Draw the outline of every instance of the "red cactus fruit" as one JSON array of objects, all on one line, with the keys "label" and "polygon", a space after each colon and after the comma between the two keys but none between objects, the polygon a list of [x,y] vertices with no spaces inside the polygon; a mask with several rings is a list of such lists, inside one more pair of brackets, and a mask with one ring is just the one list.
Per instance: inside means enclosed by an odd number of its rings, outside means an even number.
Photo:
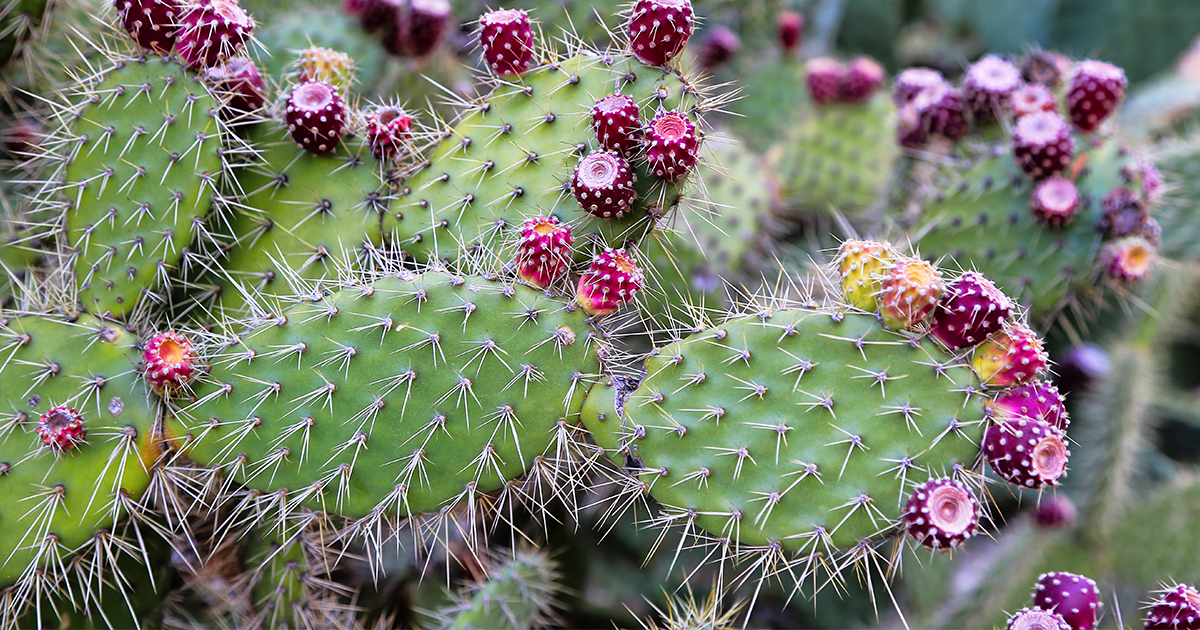
[{"label": "red cactus fruit", "polygon": [[1048,51],[1034,51],[1024,58],[1021,68],[1023,79],[1029,83],[1040,84],[1050,88],[1057,86],[1061,81],[1063,76],[1070,71],[1071,62],[1064,55]]},{"label": "red cactus fruit", "polygon": [[122,26],[140,47],[159,53],[167,54],[173,50],[176,42],[181,6],[177,0],[115,0],[114,4],[119,13]]},{"label": "red cactus fruit", "polygon": [[881,278],[881,290],[877,299],[880,314],[885,325],[894,329],[904,329],[913,327],[926,319],[933,311],[946,288],[939,270],[928,262],[917,258],[903,258],[885,270]]},{"label": "red cactus fruit", "polygon": [[1088,132],[1094,131],[1116,108],[1123,98],[1128,83],[1124,71],[1120,68],[1108,63],[1092,60],[1086,60],[1079,63],[1071,82],[1067,97],[1068,110],[1072,124],[1081,131]]},{"label": "red cactus fruit", "polygon": [[939,135],[951,140],[958,140],[965,136],[969,130],[962,97],[957,89],[944,82],[922,90],[910,101],[920,117],[921,124],[927,132]]},{"label": "red cactus fruit", "polygon": [[18,161],[35,154],[46,135],[43,125],[34,117],[20,117],[13,121],[0,132],[0,150],[11,158]]},{"label": "red cactus fruit", "polygon": [[1012,301],[988,279],[975,272],[967,272],[953,282],[942,296],[934,313],[932,333],[953,351],[978,345],[993,333],[1002,330],[1004,323],[1012,313]]},{"label": "red cactus fruit", "polygon": [[588,269],[581,276],[576,289],[576,300],[587,313],[596,316],[608,315],[633,299],[644,286],[644,276],[634,260],[622,249],[608,249],[593,260]]},{"label": "red cactus fruit", "polygon": [[1013,135],[1014,156],[1017,163],[1026,174],[1036,179],[1042,179],[1057,175],[1066,169],[1074,155],[1075,145],[1066,122],[1058,114],[1050,112],[1040,112],[1022,116],[1017,122]]},{"label": "red cactus fruit", "polygon": [[36,432],[43,445],[57,455],[67,452],[84,442],[86,437],[86,429],[83,422],[83,416],[73,408],[63,405],[50,408],[40,416]]},{"label": "red cactus fruit", "polygon": [[893,90],[893,98],[898,106],[909,103],[923,89],[937,85],[947,84],[941,72],[927,68],[909,68],[900,72],[895,79]]},{"label": "red cactus fruit", "polygon": [[1057,104],[1054,94],[1047,88],[1040,84],[1026,84],[1013,91],[1010,100],[1011,108],[1015,117],[1019,117],[1038,112],[1057,112]]},{"label": "red cactus fruit", "polygon": [[636,175],[625,159],[615,152],[595,151],[580,160],[572,177],[572,189],[579,206],[594,216],[606,219],[619,218],[629,211],[636,194],[634,187]]},{"label": "red cactus fruit", "polygon": [[570,226],[560,222],[554,217],[539,217],[525,220],[518,248],[518,274],[524,280],[542,288],[548,287],[568,270],[571,260],[571,250],[573,243],[573,236]]},{"label": "red cactus fruit", "polygon": [[225,106],[236,112],[252,112],[262,107],[265,102],[265,87],[264,82],[254,62],[246,57],[234,57],[225,62],[206,69],[203,74],[213,86],[215,93],[225,100]]},{"label": "red cactus fruit", "polygon": [[1079,211],[1080,197],[1077,187],[1071,180],[1058,176],[1054,176],[1041,181],[1035,188],[1031,196],[1030,209],[1033,216],[1040,224],[1053,228],[1058,228],[1070,222]]},{"label": "red cactus fruit", "polygon": [[592,110],[592,124],[601,147],[607,150],[625,154],[635,147],[641,136],[638,104],[630,97],[623,94],[614,94],[598,99]]},{"label": "red cactus fruit", "polygon": [[1200,630],[1200,593],[1194,587],[1184,584],[1178,584],[1170,588],[1158,592],[1158,598],[1150,604],[1150,610],[1145,623],[1145,630]]},{"label": "red cactus fruit", "polygon": [[347,0],[347,3],[353,2],[362,27],[368,32],[382,31],[386,33],[393,33],[397,26],[401,10],[404,4],[404,0]]},{"label": "red cactus fruit", "polygon": [[336,87],[321,81],[310,81],[293,88],[288,100],[285,116],[291,137],[302,148],[314,155],[324,155],[335,149],[342,135],[345,125],[345,107]]},{"label": "red cactus fruit", "polygon": [[1107,276],[1123,283],[1135,283],[1147,277],[1152,270],[1157,256],[1157,247],[1143,236],[1135,235],[1121,238],[1105,244],[1100,253],[1100,262]]},{"label": "red cactus fruit", "polygon": [[884,80],[885,72],[881,65],[869,57],[856,57],[847,67],[844,80],[841,86],[841,100],[852,103],[860,103],[870,99]]},{"label": "red cactus fruit", "polygon": [[1061,431],[1041,420],[1025,418],[1001,421],[989,427],[984,437],[983,450],[985,457],[996,474],[1008,482],[1023,488],[1040,489],[1057,484],[1058,480],[1066,471],[1066,465],[1070,455]]},{"label": "red cactus fruit", "polygon": [[910,103],[901,106],[898,111],[897,130],[897,141],[900,146],[911,149],[918,149],[928,141],[928,135],[920,115],[915,107]]},{"label": "red cactus fruit", "polygon": [[1078,514],[1073,502],[1066,495],[1058,494],[1056,495],[1043,495],[1033,513],[1033,520],[1037,526],[1046,529],[1068,529],[1075,523]]},{"label": "red cactus fruit", "polygon": [[686,115],[677,111],[670,111],[657,114],[646,129],[644,135],[645,157],[651,171],[660,178],[675,181],[686,175],[698,160],[699,139],[693,124]]},{"label": "red cactus fruit", "polygon": [[1035,607],[1022,609],[1010,617],[1006,626],[1006,630],[1070,630],[1070,627],[1062,617],[1056,613],[1045,611]]},{"label": "red cactus fruit", "polygon": [[961,483],[949,478],[929,480],[913,489],[904,507],[903,518],[908,535],[924,546],[933,549],[951,549],[961,545],[974,534],[978,526],[980,506],[973,494]]},{"label": "red cactus fruit", "polygon": [[234,0],[201,0],[184,8],[180,29],[176,37],[176,49],[181,59],[191,68],[198,71],[217,64],[221,60],[232,58],[241,52],[247,39],[251,36],[254,26],[253,21]]},{"label": "red cactus fruit", "polygon": [[1052,383],[1040,381],[1007,390],[992,400],[985,403],[989,416],[998,420],[1010,420],[1022,417],[1044,421],[1063,432],[1069,427],[1069,417],[1065,408],[1063,396]]},{"label": "red cactus fruit", "polygon": [[835,59],[829,58],[815,58],[806,63],[806,81],[811,99],[818,104],[825,105],[837,101],[841,96],[842,86],[845,80],[846,71],[844,65]]},{"label": "red cactus fruit", "polygon": [[716,26],[708,34],[702,43],[697,54],[697,60],[700,66],[710,71],[728,62],[738,51],[741,45],[740,37],[733,31],[724,26]]},{"label": "red cactus fruit", "polygon": [[173,331],[155,334],[147,343],[143,355],[143,374],[151,389],[161,395],[168,396],[190,383],[197,375],[193,345],[189,339]]},{"label": "red cactus fruit", "polygon": [[528,69],[532,59],[534,40],[529,18],[525,11],[513,9],[502,9],[484,14],[480,20],[481,30],[480,39],[486,64],[499,76],[522,74]]},{"label": "red cactus fruit", "polygon": [[409,0],[400,5],[394,21],[385,27],[383,42],[384,48],[393,55],[409,57],[423,57],[431,53],[440,41],[451,21],[452,8],[448,0]]},{"label": "red cactus fruit", "polygon": [[395,160],[401,153],[404,141],[408,138],[412,127],[413,117],[397,106],[380,106],[367,115],[365,135],[375,157],[382,161],[388,161]]},{"label": "red cactus fruit", "polygon": [[1025,324],[1018,324],[994,334],[977,347],[971,365],[985,386],[1006,387],[1025,384],[1032,381],[1047,370],[1048,356],[1037,334]]},{"label": "red cactus fruit", "polygon": [[1033,597],[1035,606],[1044,610],[1056,613],[1063,618],[1072,630],[1094,630],[1098,621],[1098,612],[1100,605],[1098,588],[1094,581],[1084,576],[1065,572],[1044,573],[1039,577]]},{"label": "red cactus fruit", "polygon": [[793,54],[801,43],[805,26],[805,20],[802,14],[785,10],[777,15],[777,35],[779,43],[785,54]]},{"label": "red cactus fruit", "polygon": [[642,61],[653,66],[665,65],[683,51],[693,31],[694,13],[691,0],[634,0],[628,30],[628,38],[634,54]]},{"label": "red cactus fruit", "polygon": [[1149,218],[1149,213],[1145,203],[1126,187],[1118,187],[1108,192],[1102,200],[1102,215],[1097,227],[1106,235],[1112,237],[1122,237],[1138,233]]},{"label": "red cactus fruit", "polygon": [[994,55],[986,55],[969,67],[963,80],[964,97],[971,110],[979,120],[992,120],[1010,110],[1012,94],[1022,85],[1021,72],[1013,63]]}]

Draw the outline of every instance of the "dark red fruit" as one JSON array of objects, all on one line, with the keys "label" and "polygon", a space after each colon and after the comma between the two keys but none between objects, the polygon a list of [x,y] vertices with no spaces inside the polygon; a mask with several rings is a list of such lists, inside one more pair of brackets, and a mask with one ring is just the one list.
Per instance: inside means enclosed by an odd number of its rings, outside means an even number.
[{"label": "dark red fruit", "polygon": [[694,13],[691,0],[634,0],[628,30],[629,41],[634,54],[645,63],[655,66],[665,65],[684,49],[693,31]]},{"label": "dark red fruit", "polygon": [[1010,617],[1006,626],[1006,630],[1071,630],[1070,627],[1062,617],[1056,613],[1046,611],[1036,608],[1025,608]]},{"label": "dark red fruit", "polygon": [[554,217],[537,217],[525,221],[518,248],[518,273],[521,278],[541,288],[546,288],[568,271],[571,260],[571,250],[573,239],[571,228]]},{"label": "dark red fruit", "polygon": [[995,55],[986,55],[968,68],[963,81],[964,98],[978,120],[991,120],[1010,111],[1012,94],[1022,85],[1020,70],[1010,62]]},{"label": "dark red fruit", "polygon": [[978,526],[980,506],[973,494],[962,484],[948,477],[929,481],[914,488],[905,505],[903,516],[908,535],[924,546],[933,549],[951,549],[959,546],[974,534]]},{"label": "dark red fruit", "polygon": [[697,53],[697,62],[704,68],[710,71],[726,63],[739,51],[741,43],[739,37],[735,32],[724,26],[716,26],[708,34]]},{"label": "dark red fruit", "polygon": [[181,6],[176,0],[115,0],[115,6],[119,13],[122,25],[140,47],[156,52],[166,54],[172,51],[176,42]]},{"label": "dark red fruit", "polygon": [[941,72],[927,68],[909,68],[900,72],[896,77],[893,90],[893,98],[897,105],[903,105],[909,103],[923,89],[937,85],[947,84]]},{"label": "dark red fruit", "polygon": [[382,161],[388,161],[396,159],[402,151],[404,142],[409,136],[412,125],[413,118],[402,109],[395,106],[381,106],[367,116],[365,133],[368,143],[376,157]]},{"label": "dark red fruit", "polygon": [[965,136],[969,130],[963,102],[959,91],[948,84],[942,83],[921,90],[911,101],[921,120],[921,124],[928,133],[940,135],[951,140],[958,140]]},{"label": "dark red fruit", "polygon": [[1072,630],[1094,630],[1098,622],[1099,594],[1096,583],[1085,576],[1062,572],[1045,573],[1040,576],[1033,597],[1035,606],[1044,610],[1056,613],[1061,616]]},{"label": "dark red fruit", "polygon": [[1036,179],[1042,179],[1060,174],[1068,167],[1074,155],[1075,145],[1066,122],[1057,114],[1050,112],[1042,112],[1022,116],[1017,122],[1013,136],[1014,156],[1017,163],[1026,174]]},{"label": "dark red fruit", "polygon": [[793,54],[801,42],[805,26],[805,20],[802,14],[788,11],[784,11],[777,16],[777,34],[780,45],[785,54]]},{"label": "dark red fruit", "polygon": [[1018,118],[1025,115],[1038,112],[1057,112],[1057,104],[1054,94],[1044,86],[1039,84],[1026,84],[1013,92],[1010,101],[1011,106],[1014,116]]},{"label": "dark red fruit", "polygon": [[583,158],[577,166],[572,178],[572,189],[579,206],[594,216],[606,219],[619,218],[629,211],[636,194],[634,187],[636,175],[625,159],[615,152],[596,151]]},{"label": "dark red fruit", "polygon": [[609,249],[595,258],[587,270],[581,276],[576,289],[576,300],[585,311],[594,316],[602,316],[610,314],[631,301],[644,286],[644,276],[634,260],[625,253],[624,249]]},{"label": "dark red fruit", "polygon": [[345,107],[336,87],[321,81],[310,81],[293,88],[288,100],[285,116],[292,139],[302,148],[314,155],[322,155],[332,152],[337,146],[345,127]]},{"label": "dark red fruit", "polygon": [[172,331],[155,334],[147,343],[143,355],[143,374],[151,389],[161,395],[168,396],[181,389],[193,380],[198,375],[193,346],[189,339]]},{"label": "dark red fruit", "polygon": [[253,21],[234,0],[201,0],[185,9],[176,41],[177,52],[186,65],[197,71],[216,65],[220,61],[237,56],[243,49],[245,41],[249,39],[254,27]]},{"label": "dark red fruit", "polygon": [[34,155],[45,137],[45,131],[43,127],[34,117],[21,117],[11,122],[0,134],[0,150],[11,159],[19,161]]},{"label": "dark red fruit", "polygon": [[809,61],[806,65],[806,81],[810,96],[815,103],[823,105],[833,103],[840,98],[846,72],[844,65],[835,59],[829,58],[817,58]]},{"label": "dark red fruit", "polygon": [[1040,500],[1033,514],[1034,521],[1039,527],[1047,529],[1064,529],[1072,527],[1077,518],[1077,511],[1073,503],[1066,495],[1058,494],[1056,495],[1043,495]]},{"label": "dark red fruit", "polygon": [[1091,60],[1079,62],[1067,96],[1068,109],[1072,123],[1080,130],[1086,132],[1094,131],[1117,107],[1123,98],[1128,83],[1124,71],[1120,68],[1108,63]]},{"label": "dark red fruit", "polygon": [[83,416],[77,411],[67,406],[54,406],[40,416],[36,432],[44,447],[59,455],[71,450],[80,444],[84,443],[86,436],[86,430],[83,423]]},{"label": "dark red fruit", "polygon": [[[401,10],[406,0],[351,0],[357,2],[358,15],[363,29],[369,32],[382,31],[386,33],[394,33],[397,27]],[[390,38],[385,38],[385,47],[390,46],[389,42]]]},{"label": "dark red fruit", "polygon": [[1058,228],[1070,222],[1078,212],[1080,200],[1078,189],[1072,181],[1059,176],[1054,176],[1041,181],[1035,188],[1031,196],[1030,206],[1031,212],[1037,221],[1043,225],[1053,228]]},{"label": "dark red fruit", "polygon": [[993,333],[1001,330],[1004,323],[1012,313],[1012,301],[988,279],[975,272],[967,272],[951,284],[940,300],[935,311],[931,332],[949,348],[955,351],[978,345]]},{"label": "dark red fruit", "polygon": [[841,100],[852,103],[860,103],[869,99],[875,92],[883,81],[885,76],[884,69],[877,62],[867,57],[857,57],[847,67],[844,80],[841,87]]},{"label": "dark red fruit", "polygon": [[636,146],[641,136],[641,127],[638,104],[630,97],[623,94],[615,94],[598,99],[592,110],[592,124],[601,147],[608,150],[626,154]]},{"label": "dark red fruit", "polygon": [[224,100],[227,107],[236,112],[252,112],[262,107],[265,102],[265,85],[257,68],[253,61],[244,57],[233,57],[226,62],[206,69],[203,74],[213,86],[214,93]]},{"label": "dark red fruit", "polygon": [[1102,215],[1097,227],[1107,236],[1114,237],[1122,237],[1138,233],[1149,218],[1149,212],[1144,202],[1128,188],[1118,187],[1106,194],[1102,201]]},{"label": "dark red fruit", "polygon": [[897,142],[903,147],[911,149],[918,149],[928,141],[928,135],[917,109],[910,103],[901,106],[898,111],[897,132]]},{"label": "dark red fruit", "polygon": [[698,160],[699,139],[693,124],[686,115],[677,111],[659,113],[646,128],[644,137],[645,155],[649,168],[658,177],[672,181],[677,180],[687,174]]},{"label": "dark red fruit", "polygon": [[1067,449],[1062,432],[1046,422],[1034,419],[1018,418],[1000,422],[989,427],[984,437],[983,448],[984,455],[997,475],[1012,484],[1023,488],[1038,489],[1057,484],[1058,480],[1065,472],[1070,453]]},{"label": "dark red fruit", "polygon": [[443,34],[451,22],[451,14],[452,8],[448,0],[409,0],[400,4],[393,24],[385,27],[383,40],[384,48],[393,55],[408,57],[423,57],[431,53],[440,41]]},{"label": "dark red fruit", "polygon": [[1022,418],[1040,420],[1062,431],[1066,431],[1070,423],[1064,404],[1064,399],[1055,386],[1047,382],[1036,382],[1008,390],[985,404],[990,417],[998,421]]},{"label": "dark red fruit", "polygon": [[1200,630],[1200,592],[1188,585],[1182,584],[1177,585],[1159,592],[1159,597],[1152,603],[1145,624],[1146,630]]},{"label": "dark red fruit", "polygon": [[512,9],[503,9],[486,13],[480,20],[481,30],[480,39],[486,64],[497,76],[520,75],[528,69],[533,55],[533,36],[529,18],[525,11]]}]

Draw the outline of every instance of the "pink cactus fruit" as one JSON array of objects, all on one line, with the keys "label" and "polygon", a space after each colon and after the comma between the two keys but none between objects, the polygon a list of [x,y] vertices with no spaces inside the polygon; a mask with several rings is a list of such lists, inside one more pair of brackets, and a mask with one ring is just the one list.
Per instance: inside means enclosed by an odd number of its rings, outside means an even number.
[{"label": "pink cactus fruit", "polygon": [[1184,584],[1179,584],[1158,592],[1158,596],[1150,605],[1150,610],[1144,625],[1146,630],[1200,630],[1200,593],[1194,587]]},{"label": "pink cactus fruit", "polygon": [[480,20],[481,30],[480,39],[486,64],[498,76],[519,75],[528,70],[533,57],[534,43],[531,24],[527,13],[523,10],[509,9],[503,9],[486,13]]},{"label": "pink cactus fruit", "polygon": [[983,453],[994,472],[1008,483],[1024,488],[1039,489],[1055,485],[1065,472],[1069,456],[1063,433],[1045,421],[1028,418],[1018,418],[999,422],[989,427],[984,436]]},{"label": "pink cactus fruit", "polygon": [[946,84],[946,80],[941,72],[928,68],[909,68],[900,72],[896,77],[893,88],[893,99],[898,106],[910,103],[917,94],[922,90],[929,87]]},{"label": "pink cactus fruit", "polygon": [[1043,495],[1034,511],[1033,518],[1038,527],[1046,529],[1067,529],[1074,525],[1078,515],[1077,510],[1073,502],[1065,494],[1057,494],[1053,495]]},{"label": "pink cactus fruit", "polygon": [[61,455],[70,451],[86,441],[86,430],[83,417],[78,411],[68,406],[60,405],[51,408],[40,416],[36,430],[38,436],[43,446],[48,449],[56,455]]},{"label": "pink cactus fruit", "polygon": [[254,23],[242,8],[233,0],[200,0],[184,7],[180,29],[177,35],[176,49],[181,59],[191,68],[198,71],[212,66],[223,60],[236,56],[243,50],[245,43],[252,35]]},{"label": "pink cactus fruit", "polygon": [[1044,573],[1039,577],[1033,596],[1034,605],[1042,610],[1058,613],[1072,630],[1094,630],[1099,620],[1098,616],[1100,605],[1098,588],[1094,581],[1084,576],[1065,572]]},{"label": "pink cactus fruit", "polygon": [[732,30],[724,26],[716,26],[707,34],[696,55],[697,61],[704,69],[711,71],[725,64],[736,55],[741,46],[740,37]]},{"label": "pink cactus fruit", "polygon": [[671,181],[678,180],[687,174],[698,161],[699,139],[694,125],[685,114],[677,111],[660,112],[645,129],[643,140],[646,160],[651,171],[659,177]]},{"label": "pink cactus fruit", "polygon": [[837,101],[841,96],[842,86],[845,80],[846,70],[843,64],[835,59],[829,58],[817,58],[809,61],[806,65],[806,82],[810,97],[817,104],[826,105]]},{"label": "pink cactus fruit", "polygon": [[1057,112],[1057,104],[1054,94],[1043,85],[1034,83],[1021,86],[1012,93],[1010,101],[1012,110],[1015,117],[1019,118],[1026,115],[1038,112]]},{"label": "pink cactus fruit", "polygon": [[1010,617],[1006,626],[1006,630],[1070,630],[1070,627],[1062,617],[1056,613],[1045,611],[1035,607],[1022,609]]},{"label": "pink cactus fruit", "polygon": [[1077,186],[1070,180],[1057,175],[1043,180],[1037,184],[1031,196],[1030,205],[1030,210],[1035,219],[1042,225],[1052,228],[1060,228],[1070,222],[1078,212],[1080,204],[1080,197]]},{"label": "pink cactus fruit", "polygon": [[1079,63],[1071,82],[1067,97],[1068,110],[1072,124],[1083,132],[1091,132],[1098,128],[1102,122],[1110,116],[1123,99],[1128,82],[1123,69],[1108,63],[1092,60],[1086,60]]},{"label": "pink cactus fruit", "polygon": [[403,143],[409,138],[413,121],[413,117],[398,106],[379,106],[367,116],[365,132],[366,138],[376,158],[382,161],[392,161],[399,157],[403,149]]},{"label": "pink cactus fruit", "polygon": [[965,100],[977,119],[982,121],[993,120],[1011,110],[1012,95],[1022,84],[1021,72],[1014,64],[996,55],[986,55],[969,67],[963,80],[963,88]]},{"label": "pink cactus fruit", "polygon": [[973,494],[960,482],[947,478],[929,480],[913,489],[904,507],[903,518],[908,535],[924,546],[933,549],[950,549],[960,546],[976,532],[980,515],[980,506]]},{"label": "pink cactus fruit", "polygon": [[1040,381],[1009,389],[985,404],[990,417],[997,420],[1010,420],[1023,417],[1043,421],[1064,432],[1068,427],[1070,422],[1065,408],[1064,397],[1052,383]]},{"label": "pink cactus fruit", "polygon": [[1121,237],[1139,233],[1149,218],[1149,211],[1144,202],[1128,188],[1119,187],[1107,192],[1101,203],[1102,215],[1097,227],[1107,236],[1114,237]]},{"label": "pink cactus fruit", "polygon": [[630,97],[623,94],[614,94],[598,99],[592,110],[592,124],[601,147],[607,150],[625,154],[635,148],[642,135],[638,104]]},{"label": "pink cactus fruit", "polygon": [[547,288],[568,271],[570,265],[573,240],[571,228],[554,217],[539,217],[525,220],[518,248],[518,274],[524,280],[542,288]]},{"label": "pink cactus fruit", "polygon": [[602,316],[610,314],[629,302],[643,289],[645,280],[643,273],[633,259],[622,249],[609,249],[597,256],[580,278],[576,290],[576,300],[587,313],[594,316]]},{"label": "pink cactus fruit", "polygon": [[1036,179],[1042,179],[1060,174],[1069,166],[1075,151],[1075,144],[1067,124],[1058,114],[1050,112],[1040,112],[1026,115],[1018,119],[1013,135],[1014,157],[1019,167],[1028,175]]},{"label": "pink cactus fruit", "polygon": [[154,392],[162,396],[170,396],[184,388],[198,376],[195,353],[191,341],[186,337],[173,331],[168,331],[153,335],[146,344],[143,354],[143,374],[147,383]]},{"label": "pink cactus fruit", "polygon": [[805,26],[805,19],[800,13],[785,11],[778,14],[776,24],[778,41],[785,54],[793,54],[801,43]]},{"label": "pink cactus fruit", "polygon": [[653,66],[662,66],[674,59],[685,47],[693,31],[694,13],[691,0],[635,0],[632,6],[630,21],[628,27],[628,38],[634,54],[642,61]]},{"label": "pink cactus fruit", "polygon": [[1039,377],[1047,370],[1048,356],[1038,335],[1025,324],[1016,324],[994,334],[976,348],[972,361],[972,367],[985,386],[994,387],[1007,387],[1026,384]]},{"label": "pink cactus fruit", "polygon": [[291,137],[299,146],[314,155],[324,155],[330,153],[337,147],[345,127],[345,105],[335,86],[322,81],[308,81],[293,88],[288,100],[285,115]]},{"label": "pink cactus fruit", "polygon": [[1004,323],[1012,314],[1013,302],[989,280],[976,272],[967,272],[953,282],[942,296],[935,311],[932,326],[932,333],[949,348],[955,351],[978,345],[993,333],[1002,330]]},{"label": "pink cactus fruit", "polygon": [[629,211],[636,196],[634,185],[636,181],[636,175],[626,160],[615,152],[595,151],[583,158],[577,166],[571,180],[572,190],[580,207],[593,216],[606,219],[619,218]]},{"label": "pink cactus fruit", "polygon": [[114,4],[119,13],[122,26],[140,47],[159,53],[166,54],[172,51],[176,43],[181,6],[176,0],[115,0]]},{"label": "pink cactus fruit", "polygon": [[236,112],[253,112],[261,108],[265,103],[265,87],[264,82],[254,62],[246,57],[234,57],[225,62],[206,69],[204,75],[214,87],[214,92],[220,97],[225,99],[225,106]]},{"label": "pink cactus fruit", "polygon": [[884,68],[878,63],[869,57],[856,57],[847,67],[844,80],[841,86],[841,99],[846,102],[853,103],[861,103],[870,99],[882,83],[885,77]]},{"label": "pink cactus fruit", "polygon": [[920,118],[921,124],[927,132],[939,135],[953,141],[959,140],[967,135],[969,128],[964,106],[960,92],[948,84],[942,83],[921,90],[911,101]]},{"label": "pink cactus fruit", "polygon": [[452,22],[452,7],[448,0],[410,0],[401,6],[392,28],[385,30],[383,42],[386,50],[395,55],[409,57],[425,57],[433,51]]}]

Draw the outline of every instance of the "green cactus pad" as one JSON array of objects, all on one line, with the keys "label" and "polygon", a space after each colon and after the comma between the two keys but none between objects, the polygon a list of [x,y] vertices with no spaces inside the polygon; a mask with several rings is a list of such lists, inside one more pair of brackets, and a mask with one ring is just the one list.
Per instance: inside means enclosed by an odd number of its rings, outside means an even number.
[{"label": "green cactus pad", "polygon": [[66,203],[66,245],[75,251],[74,265],[81,304],[90,312],[123,317],[135,308],[144,294],[162,285],[201,226],[222,171],[222,128],[214,113],[218,103],[190,73],[174,62],[156,59],[122,59],[95,85],[80,85],[78,116],[61,135],[70,140],[70,158],[61,172],[62,180],[46,187]]},{"label": "green cactus pad", "polygon": [[367,90],[372,90],[379,84],[389,67],[389,58],[377,39],[364,31],[356,18],[335,7],[310,6],[273,15],[271,20],[255,31],[256,40],[271,54],[262,59],[262,75],[271,77],[284,84],[295,69],[294,62],[298,53],[309,46],[319,46],[348,54],[355,62],[357,83]]},{"label": "green cactus pad", "polygon": [[974,469],[984,428],[984,412],[977,379],[968,367],[927,339],[915,339],[886,330],[873,316],[859,313],[795,309],[738,318],[660,349],[646,362],[647,378],[624,404],[628,453],[643,462],[642,479],[651,485],[650,493],[673,514],[692,515],[700,528],[751,545],[781,544],[785,550],[810,553],[829,548],[846,548],[896,531],[901,506],[912,486],[952,472],[959,465]]},{"label": "green cactus pad", "polygon": [[[89,544],[104,530],[113,531],[150,484],[150,469],[160,455],[152,431],[158,412],[137,371],[136,338],[125,330],[84,315],[73,321],[31,315],[8,318],[0,328],[0,346],[4,360],[0,364],[0,416],[3,428],[0,437],[0,526],[7,532],[0,542],[0,585],[35,576],[30,570],[37,566],[52,572],[61,558]],[[87,439],[59,456],[42,446],[36,431],[41,414],[62,404],[81,412]]]},{"label": "green cactus pad", "polygon": [[516,550],[506,553],[493,553],[485,567],[487,578],[465,586],[462,591],[453,595],[454,604],[434,614],[436,623],[429,627],[441,630],[468,630],[479,629],[510,630],[549,627],[554,616],[559,576],[556,564],[545,551]]},{"label": "green cactus pad", "polygon": [[280,317],[252,324],[207,353],[212,372],[196,386],[195,399],[167,424],[169,433],[182,441],[186,455],[201,464],[218,467],[260,493],[277,493],[293,504],[360,519],[377,508],[404,516],[433,511],[457,500],[500,488],[523,472],[552,444],[564,418],[571,423],[597,370],[595,341],[584,314],[527,287],[432,272],[417,276],[401,272],[366,285],[348,286],[317,302],[299,304]]},{"label": "green cactus pad", "polygon": [[383,223],[384,233],[396,246],[420,261],[458,258],[461,249],[479,243],[492,247],[503,241],[502,229],[522,226],[524,218],[553,215],[572,225],[577,249],[587,251],[593,239],[613,248],[638,239],[652,226],[647,213],[666,214],[678,204],[685,180],[668,184],[648,172],[641,157],[633,160],[638,198],[623,218],[608,220],[594,217],[579,208],[569,184],[578,160],[599,147],[591,123],[591,110],[597,99],[616,93],[628,94],[640,106],[642,123],[648,123],[658,109],[682,111],[695,123],[702,100],[698,88],[680,74],[646,66],[630,56],[585,53],[530,70],[513,83],[502,83],[469,110],[432,150],[428,158],[400,185],[400,195]]}]

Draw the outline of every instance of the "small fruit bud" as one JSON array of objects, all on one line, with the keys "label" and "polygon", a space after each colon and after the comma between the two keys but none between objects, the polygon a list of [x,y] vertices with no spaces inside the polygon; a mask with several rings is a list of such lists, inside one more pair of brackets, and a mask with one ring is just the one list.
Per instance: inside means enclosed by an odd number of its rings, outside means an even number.
[{"label": "small fruit bud", "polygon": [[518,275],[524,280],[541,288],[547,288],[567,271],[570,265],[573,236],[570,226],[559,222],[557,218],[536,217],[525,221],[518,247]]},{"label": "small fruit bud", "polygon": [[634,260],[627,255],[623,249],[608,249],[593,260],[588,270],[581,275],[576,292],[576,300],[587,313],[596,316],[608,315],[631,301],[644,286],[644,276]]},{"label": "small fruit bud", "polygon": [[741,43],[739,36],[727,27],[717,26],[708,33],[697,53],[697,60],[701,67],[710,71],[728,62],[739,50]]},{"label": "small fruit bud", "polygon": [[194,380],[197,375],[193,345],[189,339],[172,331],[155,334],[147,343],[143,355],[143,374],[152,390],[162,396],[169,396],[178,391]]},{"label": "small fruit bud", "polygon": [[802,14],[789,11],[780,12],[777,18],[777,34],[779,43],[785,54],[793,54],[801,43],[805,26],[805,20]]},{"label": "small fruit bud", "polygon": [[841,96],[842,88],[846,75],[846,70],[843,64],[835,59],[829,58],[817,58],[809,61],[806,65],[806,81],[811,99],[817,104],[824,105],[836,102]]},{"label": "small fruit bud", "polygon": [[1146,278],[1153,269],[1157,256],[1157,249],[1152,243],[1142,236],[1129,236],[1105,244],[1100,253],[1100,262],[1107,276],[1122,283],[1134,283]]},{"label": "small fruit bud", "polygon": [[844,80],[841,86],[841,99],[850,103],[862,103],[870,99],[883,81],[885,76],[884,69],[875,61],[867,57],[856,57],[847,67]]},{"label": "small fruit bud", "polygon": [[81,413],[72,408],[64,405],[53,407],[40,416],[36,432],[43,445],[56,455],[60,455],[73,449],[84,442],[86,437],[86,431]]},{"label": "small fruit bud", "polygon": [[376,158],[382,161],[392,161],[399,157],[403,149],[403,143],[408,138],[412,126],[413,118],[398,106],[380,106],[367,116],[366,127],[366,138]]}]

